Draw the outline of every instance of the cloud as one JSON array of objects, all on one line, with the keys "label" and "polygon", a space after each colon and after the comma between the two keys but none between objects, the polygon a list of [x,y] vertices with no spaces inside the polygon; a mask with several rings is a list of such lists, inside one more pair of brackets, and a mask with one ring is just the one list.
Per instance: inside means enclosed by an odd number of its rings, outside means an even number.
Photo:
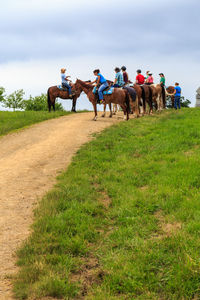
[{"label": "cloud", "polygon": [[95,2],[87,1],[74,1],[73,4],[62,0],[54,1],[49,1],[45,0],[41,1],[29,1],[21,0],[19,1],[7,1],[3,6],[4,13],[1,17],[1,23],[0,36],[2,43],[0,51],[0,62],[20,59],[25,60],[36,58],[37,59],[41,58],[46,59],[66,56],[71,57],[81,55],[98,53],[98,55],[112,55],[112,53],[122,55],[143,53],[150,52],[156,55],[164,53],[171,55],[178,53],[191,52],[198,56],[200,47],[200,37],[196,35],[194,28],[199,27],[200,23],[198,16],[198,11],[200,4],[195,0],[189,1],[169,1],[165,3],[157,0],[151,0],[151,2],[144,0],[137,3],[129,0],[119,1],[99,1]]},{"label": "cloud", "polygon": [[128,0],[103,0],[99,1],[83,0],[68,1],[64,0],[6,0],[1,5],[1,15],[0,38],[1,42],[0,53],[0,71],[1,85],[5,86],[8,92],[21,88],[25,89],[27,94],[35,95],[46,91],[47,87],[60,82],[59,68],[65,65],[74,78],[88,79],[92,77],[92,70],[99,66],[108,79],[113,79],[113,68],[117,66],[126,65],[132,78],[135,79],[135,72],[136,68],[151,69],[158,80],[157,73],[162,72],[166,73],[168,83],[172,84],[176,79],[182,83],[184,92],[188,98],[192,98],[194,104],[194,92],[200,83],[198,79],[199,75],[200,35],[197,34],[200,26],[199,12],[200,6],[199,0],[170,0],[166,1],[154,0],[142,0],[138,1]]}]

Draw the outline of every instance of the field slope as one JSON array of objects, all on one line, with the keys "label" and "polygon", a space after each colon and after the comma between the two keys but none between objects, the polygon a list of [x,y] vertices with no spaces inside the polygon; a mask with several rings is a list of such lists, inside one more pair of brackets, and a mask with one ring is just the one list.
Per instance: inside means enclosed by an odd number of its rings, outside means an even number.
[{"label": "field slope", "polygon": [[58,179],[56,187],[43,199],[36,212],[32,235],[18,253],[20,270],[15,281],[15,294],[18,299],[39,298],[47,296],[63,299],[172,299],[199,299],[200,295],[200,234],[200,197],[199,193],[200,181],[200,109],[186,109],[179,112],[169,111],[156,115],[117,124],[106,130],[95,139],[81,148],[68,169]]},{"label": "field slope", "polygon": [[36,123],[46,120],[50,119],[55,118],[69,114],[70,114],[70,112],[62,111],[58,111],[54,113],[50,113],[45,111],[28,111],[24,112],[20,111],[15,112],[1,111],[0,112],[0,136],[8,133],[15,130],[20,129],[33,124]]}]

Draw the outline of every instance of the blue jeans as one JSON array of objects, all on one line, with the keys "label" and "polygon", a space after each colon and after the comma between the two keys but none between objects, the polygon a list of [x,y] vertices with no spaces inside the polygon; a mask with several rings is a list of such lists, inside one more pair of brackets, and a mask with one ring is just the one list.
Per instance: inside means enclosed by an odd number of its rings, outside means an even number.
[{"label": "blue jeans", "polygon": [[99,100],[103,100],[103,93],[104,89],[108,87],[108,83],[106,82],[105,82],[102,84],[101,85],[98,90]]},{"label": "blue jeans", "polygon": [[62,82],[62,85],[67,88],[68,88],[69,94],[70,96],[71,94],[71,86],[66,82]]},{"label": "blue jeans", "polygon": [[177,111],[177,105],[180,110],[180,96],[175,96],[174,99],[174,107]]}]

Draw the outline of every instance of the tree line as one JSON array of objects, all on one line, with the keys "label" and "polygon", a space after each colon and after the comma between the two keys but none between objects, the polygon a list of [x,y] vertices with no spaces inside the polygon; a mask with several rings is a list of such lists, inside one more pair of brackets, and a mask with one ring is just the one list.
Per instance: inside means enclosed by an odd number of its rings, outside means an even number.
[{"label": "tree line", "polygon": [[[8,95],[5,94],[5,89],[2,87],[0,87],[0,103],[2,103],[3,107],[8,108],[15,110],[34,111],[46,111],[48,110],[47,103],[47,94],[43,93],[39,96],[32,97],[31,94],[28,99],[24,99],[25,92],[21,89],[14,92]],[[56,110],[63,111],[64,109],[61,103],[56,102]]]}]

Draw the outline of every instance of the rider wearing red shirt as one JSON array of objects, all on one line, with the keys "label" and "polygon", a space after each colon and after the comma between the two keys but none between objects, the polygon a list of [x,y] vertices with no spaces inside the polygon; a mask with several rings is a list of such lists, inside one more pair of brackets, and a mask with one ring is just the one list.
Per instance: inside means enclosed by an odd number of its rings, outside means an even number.
[{"label": "rider wearing red shirt", "polygon": [[141,74],[141,70],[137,70],[137,74],[138,74],[136,77],[136,84],[142,85],[143,83],[144,85],[145,77]]}]

